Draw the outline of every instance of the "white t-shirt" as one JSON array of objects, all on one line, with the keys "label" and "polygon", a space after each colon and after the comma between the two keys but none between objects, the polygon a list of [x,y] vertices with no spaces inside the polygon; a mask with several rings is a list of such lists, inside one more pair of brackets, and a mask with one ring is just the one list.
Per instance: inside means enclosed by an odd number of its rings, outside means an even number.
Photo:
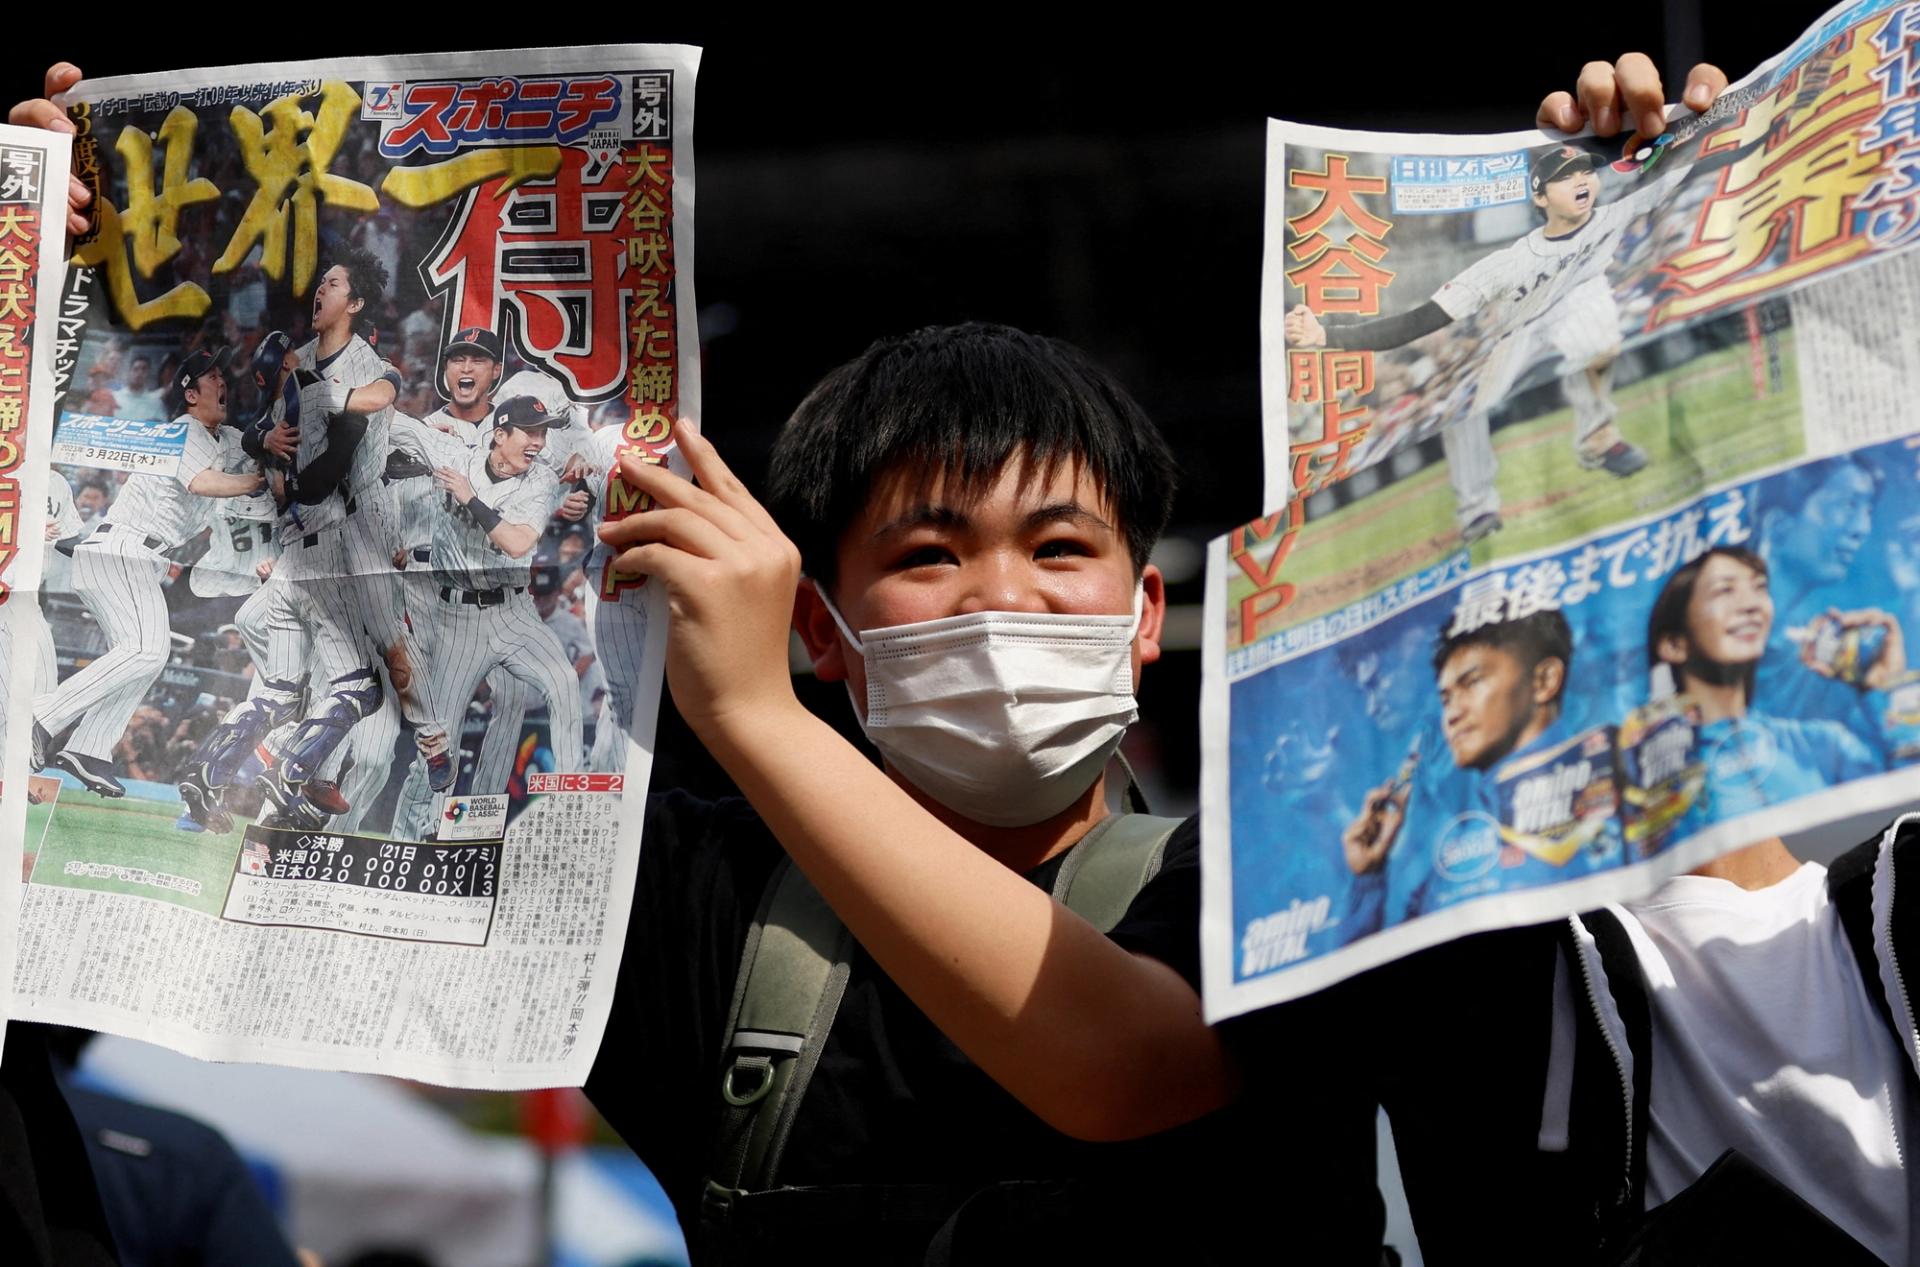
[{"label": "white t-shirt", "polygon": [[1647,1187],[1649,1209],[1670,1199],[1691,1184],[1729,1147],[1738,1149],[1889,1263],[1908,1263],[1916,1196],[1903,1162],[1903,1142],[1918,1138],[1900,1047],[1872,1003],[1827,892],[1825,868],[1808,862],[1778,884],[1751,891],[1715,877],[1681,876],[1668,881],[1648,901],[1627,907],[1623,921],[1646,976],[1651,1007],[1652,1051]]}]

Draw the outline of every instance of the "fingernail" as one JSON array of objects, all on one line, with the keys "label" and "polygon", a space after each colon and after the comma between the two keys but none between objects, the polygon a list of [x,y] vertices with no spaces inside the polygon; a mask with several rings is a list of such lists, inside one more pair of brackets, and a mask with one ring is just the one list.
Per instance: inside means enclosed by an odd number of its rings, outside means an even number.
[{"label": "fingernail", "polygon": [[89,226],[89,222],[85,217],[70,213],[68,221],[69,232],[76,234],[82,234],[86,232]]},{"label": "fingernail", "polygon": [[684,416],[676,421],[676,426],[683,429],[696,436],[700,434],[699,428],[695,419]]},{"label": "fingernail", "polygon": [[1688,88],[1685,94],[1686,103],[1696,110],[1704,110],[1710,103],[1709,94],[1705,84],[1697,84]]},{"label": "fingernail", "polygon": [[79,178],[70,177],[69,190],[70,188],[69,200],[78,204],[84,205],[90,202],[92,197],[91,191]]},{"label": "fingernail", "polygon": [[1665,117],[1660,111],[1648,111],[1641,116],[1639,127],[1640,131],[1649,139],[1656,138],[1665,132]]},{"label": "fingernail", "polygon": [[64,114],[58,114],[49,119],[47,126],[47,130],[57,131],[72,134],[77,130],[73,122]]}]

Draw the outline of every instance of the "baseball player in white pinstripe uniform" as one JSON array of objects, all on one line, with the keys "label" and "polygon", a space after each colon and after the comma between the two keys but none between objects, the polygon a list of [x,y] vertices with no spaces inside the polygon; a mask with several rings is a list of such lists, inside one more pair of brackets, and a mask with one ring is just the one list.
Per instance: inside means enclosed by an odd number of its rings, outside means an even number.
[{"label": "baseball player in white pinstripe uniform", "polygon": [[353,249],[327,270],[315,292],[313,327],[317,338],[293,354],[300,397],[298,420],[283,420],[260,440],[264,448],[288,458],[291,469],[279,486],[285,499],[276,572],[289,587],[295,613],[313,640],[315,666],[306,716],[289,736],[266,746],[274,762],[259,786],[276,811],[262,820],[277,826],[317,826],[325,817],[304,794],[306,784],[334,767],[334,755],[355,725],[383,703],[382,668],[436,788],[450,787],[454,773],[444,728],[433,709],[423,662],[410,636],[390,567],[399,542],[383,477],[398,376],[354,330],[355,319],[368,304],[377,302],[386,280],[384,268],[367,253]]},{"label": "baseball player in white pinstripe uniform", "polygon": [[[212,499],[240,497],[260,490],[262,474],[220,471],[218,430],[227,417],[226,349],[213,353],[201,349],[188,357],[171,389],[182,410],[176,420],[186,423],[184,447],[172,474],[134,473],[108,512],[73,552],[72,586],[104,632],[109,650],[34,702],[33,762],[36,769],[51,765],[68,773],[98,795],[118,798],[126,791],[112,773],[111,754],[134,712],[166,664],[170,650],[168,616],[162,580],[169,566],[163,554],[186,543],[208,525]],[[56,737],[72,730],[64,748],[52,751]]]},{"label": "baseball player in white pinstripe uniform", "polygon": [[[448,730],[454,729],[481,680],[497,665],[540,693],[547,703],[550,739],[558,771],[581,769],[582,727],[577,678],[571,660],[540,618],[528,593],[532,555],[558,498],[558,476],[538,459],[552,425],[566,426],[566,414],[555,415],[540,401],[523,395],[497,404],[487,445],[470,449],[456,439],[426,428],[396,428],[395,440],[419,447],[417,455],[433,466],[443,496],[431,546],[434,602],[428,621],[433,648],[431,692]],[[394,835],[424,837],[431,805],[415,791],[419,781],[410,778],[395,813]]]},{"label": "baseball player in white pinstripe uniform", "polygon": [[[1620,349],[1619,317],[1606,271],[1631,222],[1666,198],[1683,179],[1734,164],[1767,143],[1767,136],[1667,172],[1603,206],[1594,160],[1586,150],[1557,144],[1534,156],[1529,191],[1545,222],[1518,240],[1483,257],[1437,290],[1427,304],[1411,312],[1347,325],[1324,326],[1305,305],[1296,306],[1283,321],[1288,346],[1378,350],[1397,347],[1478,312],[1486,321],[1481,361],[1466,415],[1443,426],[1442,435],[1462,538],[1469,544],[1502,527],[1489,416],[1524,371],[1540,357],[1542,346],[1563,358],[1562,386],[1574,413],[1574,453],[1580,465],[1627,478],[1645,467],[1648,454],[1619,435],[1610,389],[1613,363]],[[1827,69],[1812,67],[1793,106],[1778,117],[1784,127],[1793,111],[1810,106],[1826,86]],[[1671,137],[1661,137],[1648,152],[1656,160]]]},{"label": "baseball player in white pinstripe uniform", "polygon": [[596,731],[589,765],[594,772],[619,773],[626,771],[629,737],[633,729],[635,703],[641,688],[642,662],[648,625],[648,586],[626,586],[612,599],[603,596],[599,585],[614,552],[599,541],[598,530],[604,520],[609,501],[608,484],[617,477],[618,456],[624,440],[620,426],[608,426],[593,434],[583,451],[601,489],[590,525],[594,547],[587,561],[587,621],[606,684],[607,697]]},{"label": "baseball player in white pinstripe uniform", "polygon": [[11,699],[11,666],[14,662],[14,645],[32,645],[34,672],[29,688],[34,697],[51,691],[57,685],[57,656],[51,628],[42,608],[42,594],[68,591],[69,553],[82,537],[85,525],[76,507],[70,485],[58,470],[48,471],[47,506],[43,563],[38,594],[22,596],[16,590],[0,607],[0,753],[4,753]]}]

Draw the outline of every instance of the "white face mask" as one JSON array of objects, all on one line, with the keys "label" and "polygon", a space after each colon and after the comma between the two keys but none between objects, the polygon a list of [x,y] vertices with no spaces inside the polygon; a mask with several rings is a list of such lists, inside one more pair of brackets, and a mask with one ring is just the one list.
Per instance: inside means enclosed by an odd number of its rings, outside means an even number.
[{"label": "white face mask", "polygon": [[863,656],[868,687],[863,731],[897,771],[933,799],[976,822],[1009,828],[1040,822],[1066,809],[1097,780],[1136,715],[1130,650],[1140,621],[1143,594],[1137,590],[1133,615],[1108,616],[1043,613],[982,612],[853,633],[823,591],[821,598],[847,642]]}]

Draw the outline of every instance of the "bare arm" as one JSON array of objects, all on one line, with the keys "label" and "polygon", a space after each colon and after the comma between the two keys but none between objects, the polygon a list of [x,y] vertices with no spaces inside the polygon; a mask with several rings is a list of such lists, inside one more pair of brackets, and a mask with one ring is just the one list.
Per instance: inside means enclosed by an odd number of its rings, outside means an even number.
[{"label": "bare arm", "polygon": [[265,484],[264,476],[258,473],[232,473],[211,469],[207,469],[194,476],[187,486],[188,491],[196,495],[213,498],[230,498],[258,492]]},{"label": "bare arm", "polygon": [[603,528],[608,543],[625,548],[621,570],[658,576],[668,587],[672,623],[667,670],[677,705],[789,853],[889,977],[987,1073],[1048,1123],[1068,1134],[1095,1140],[1143,1135],[1196,1118],[1230,1101],[1239,1089],[1239,1073],[1183,977],[1157,960],[1131,954],[935,818],[794,697],[784,651],[798,572],[798,553],[701,436],[685,427],[681,446],[703,487],[695,487],[659,466],[625,461],[622,477],[662,507]]}]

